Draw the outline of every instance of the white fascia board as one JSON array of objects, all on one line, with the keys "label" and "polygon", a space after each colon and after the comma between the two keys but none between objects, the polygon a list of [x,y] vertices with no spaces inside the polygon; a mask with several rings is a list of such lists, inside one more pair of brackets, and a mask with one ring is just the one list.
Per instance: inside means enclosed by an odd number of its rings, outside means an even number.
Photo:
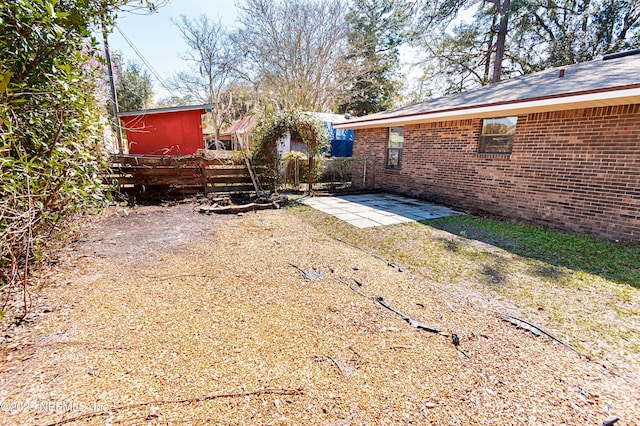
[{"label": "white fascia board", "polygon": [[214,108],[218,104],[212,103],[211,104],[191,105],[186,106],[170,107],[150,109],[145,110],[133,111],[119,112],[117,117],[126,117],[147,115],[167,113],[178,112],[190,111],[202,109],[206,110],[208,108]]},{"label": "white fascia board", "polygon": [[399,116],[386,118],[334,124],[334,128],[349,129],[384,127],[403,125],[477,118],[490,118],[539,112],[556,111],[594,107],[633,104],[640,104],[640,88],[627,89],[545,99],[467,108],[454,110],[427,112],[420,114],[408,116]]}]

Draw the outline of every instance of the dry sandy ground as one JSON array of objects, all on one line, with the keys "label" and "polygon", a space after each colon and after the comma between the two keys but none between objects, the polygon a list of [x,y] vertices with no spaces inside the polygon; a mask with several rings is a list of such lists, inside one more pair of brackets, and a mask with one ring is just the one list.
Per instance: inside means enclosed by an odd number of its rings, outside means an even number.
[{"label": "dry sandy ground", "polygon": [[[264,211],[229,217],[204,216],[193,212],[191,206],[152,207],[112,210],[86,227],[84,236],[48,275],[48,284],[40,291],[40,306],[27,324],[7,331],[2,344],[4,359],[0,367],[0,424],[209,424],[232,425],[470,425],[600,425],[606,418],[621,417],[617,425],[640,425],[639,392],[628,380],[546,338],[535,336],[441,293],[428,284],[373,257],[320,233],[290,210]],[[441,328],[443,335],[415,329],[398,316],[364,296],[383,296],[391,305],[415,319]],[[319,269],[325,276],[308,282],[292,264],[306,271]],[[450,332],[459,335],[461,352],[452,344]]]}]

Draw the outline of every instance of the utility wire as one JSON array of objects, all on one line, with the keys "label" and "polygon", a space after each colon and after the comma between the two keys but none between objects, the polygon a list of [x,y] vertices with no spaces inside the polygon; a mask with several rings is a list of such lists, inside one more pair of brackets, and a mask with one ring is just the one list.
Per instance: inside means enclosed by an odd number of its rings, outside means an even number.
[{"label": "utility wire", "polygon": [[124,33],[117,24],[115,27],[125,41],[133,50],[136,54],[142,61],[144,64],[154,76],[159,83],[174,97],[178,97],[168,85],[164,81],[157,71],[144,56],[140,51],[133,43]]}]

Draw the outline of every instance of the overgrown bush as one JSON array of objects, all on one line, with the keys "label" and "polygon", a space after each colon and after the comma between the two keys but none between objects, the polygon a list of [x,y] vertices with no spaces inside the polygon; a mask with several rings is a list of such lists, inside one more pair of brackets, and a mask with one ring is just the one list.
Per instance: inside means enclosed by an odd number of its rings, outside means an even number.
[{"label": "overgrown bush", "polygon": [[99,2],[81,0],[16,0],[0,2],[0,130],[0,286],[3,290],[3,303],[0,309],[2,313],[13,294],[20,293],[24,308],[19,317],[26,315],[29,306],[27,290],[32,270],[42,256],[43,241],[56,230],[61,220],[73,212],[82,211],[104,199],[99,174],[106,163],[102,153],[99,122],[100,112],[94,96],[96,76],[94,50],[97,44],[91,37],[91,28],[101,20],[113,18],[113,12],[127,1],[108,0]]},{"label": "overgrown bush", "polygon": [[[308,156],[304,153],[297,151],[290,151],[284,154],[283,158],[284,178],[285,184],[293,185],[298,184],[301,182],[308,182],[309,170]],[[323,162],[318,160],[313,163],[313,182],[319,182],[323,174]]]},{"label": "overgrown bush", "polygon": [[[261,184],[266,185],[271,191],[276,192],[281,177],[282,163],[278,153],[278,142],[289,132],[297,132],[308,149],[312,167],[318,162],[317,158],[328,144],[328,135],[318,120],[310,114],[296,111],[287,111],[272,117],[268,117],[260,121],[254,131],[255,146],[253,153],[254,164],[263,167],[258,175]],[[309,191],[312,191],[313,180],[309,180]]]},{"label": "overgrown bush", "polygon": [[324,182],[330,182],[334,183],[339,182],[351,182],[353,166],[355,159],[352,157],[330,157],[322,160],[323,164],[321,180]]}]

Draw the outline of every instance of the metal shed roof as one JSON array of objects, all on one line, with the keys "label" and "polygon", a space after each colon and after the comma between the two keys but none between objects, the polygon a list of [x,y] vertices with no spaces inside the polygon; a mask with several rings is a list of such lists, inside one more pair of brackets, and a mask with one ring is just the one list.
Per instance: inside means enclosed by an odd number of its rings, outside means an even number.
[{"label": "metal shed roof", "polygon": [[251,132],[255,127],[258,121],[258,117],[254,115],[248,115],[239,119],[232,123],[230,127],[225,130],[225,131],[220,133],[220,136],[231,136],[237,133],[243,134]]},{"label": "metal shed roof", "polygon": [[210,104],[192,105],[185,106],[171,107],[161,108],[122,112],[118,113],[118,117],[136,116],[143,115],[155,114],[175,112],[196,110],[201,109],[205,110],[216,107],[215,103]]}]

